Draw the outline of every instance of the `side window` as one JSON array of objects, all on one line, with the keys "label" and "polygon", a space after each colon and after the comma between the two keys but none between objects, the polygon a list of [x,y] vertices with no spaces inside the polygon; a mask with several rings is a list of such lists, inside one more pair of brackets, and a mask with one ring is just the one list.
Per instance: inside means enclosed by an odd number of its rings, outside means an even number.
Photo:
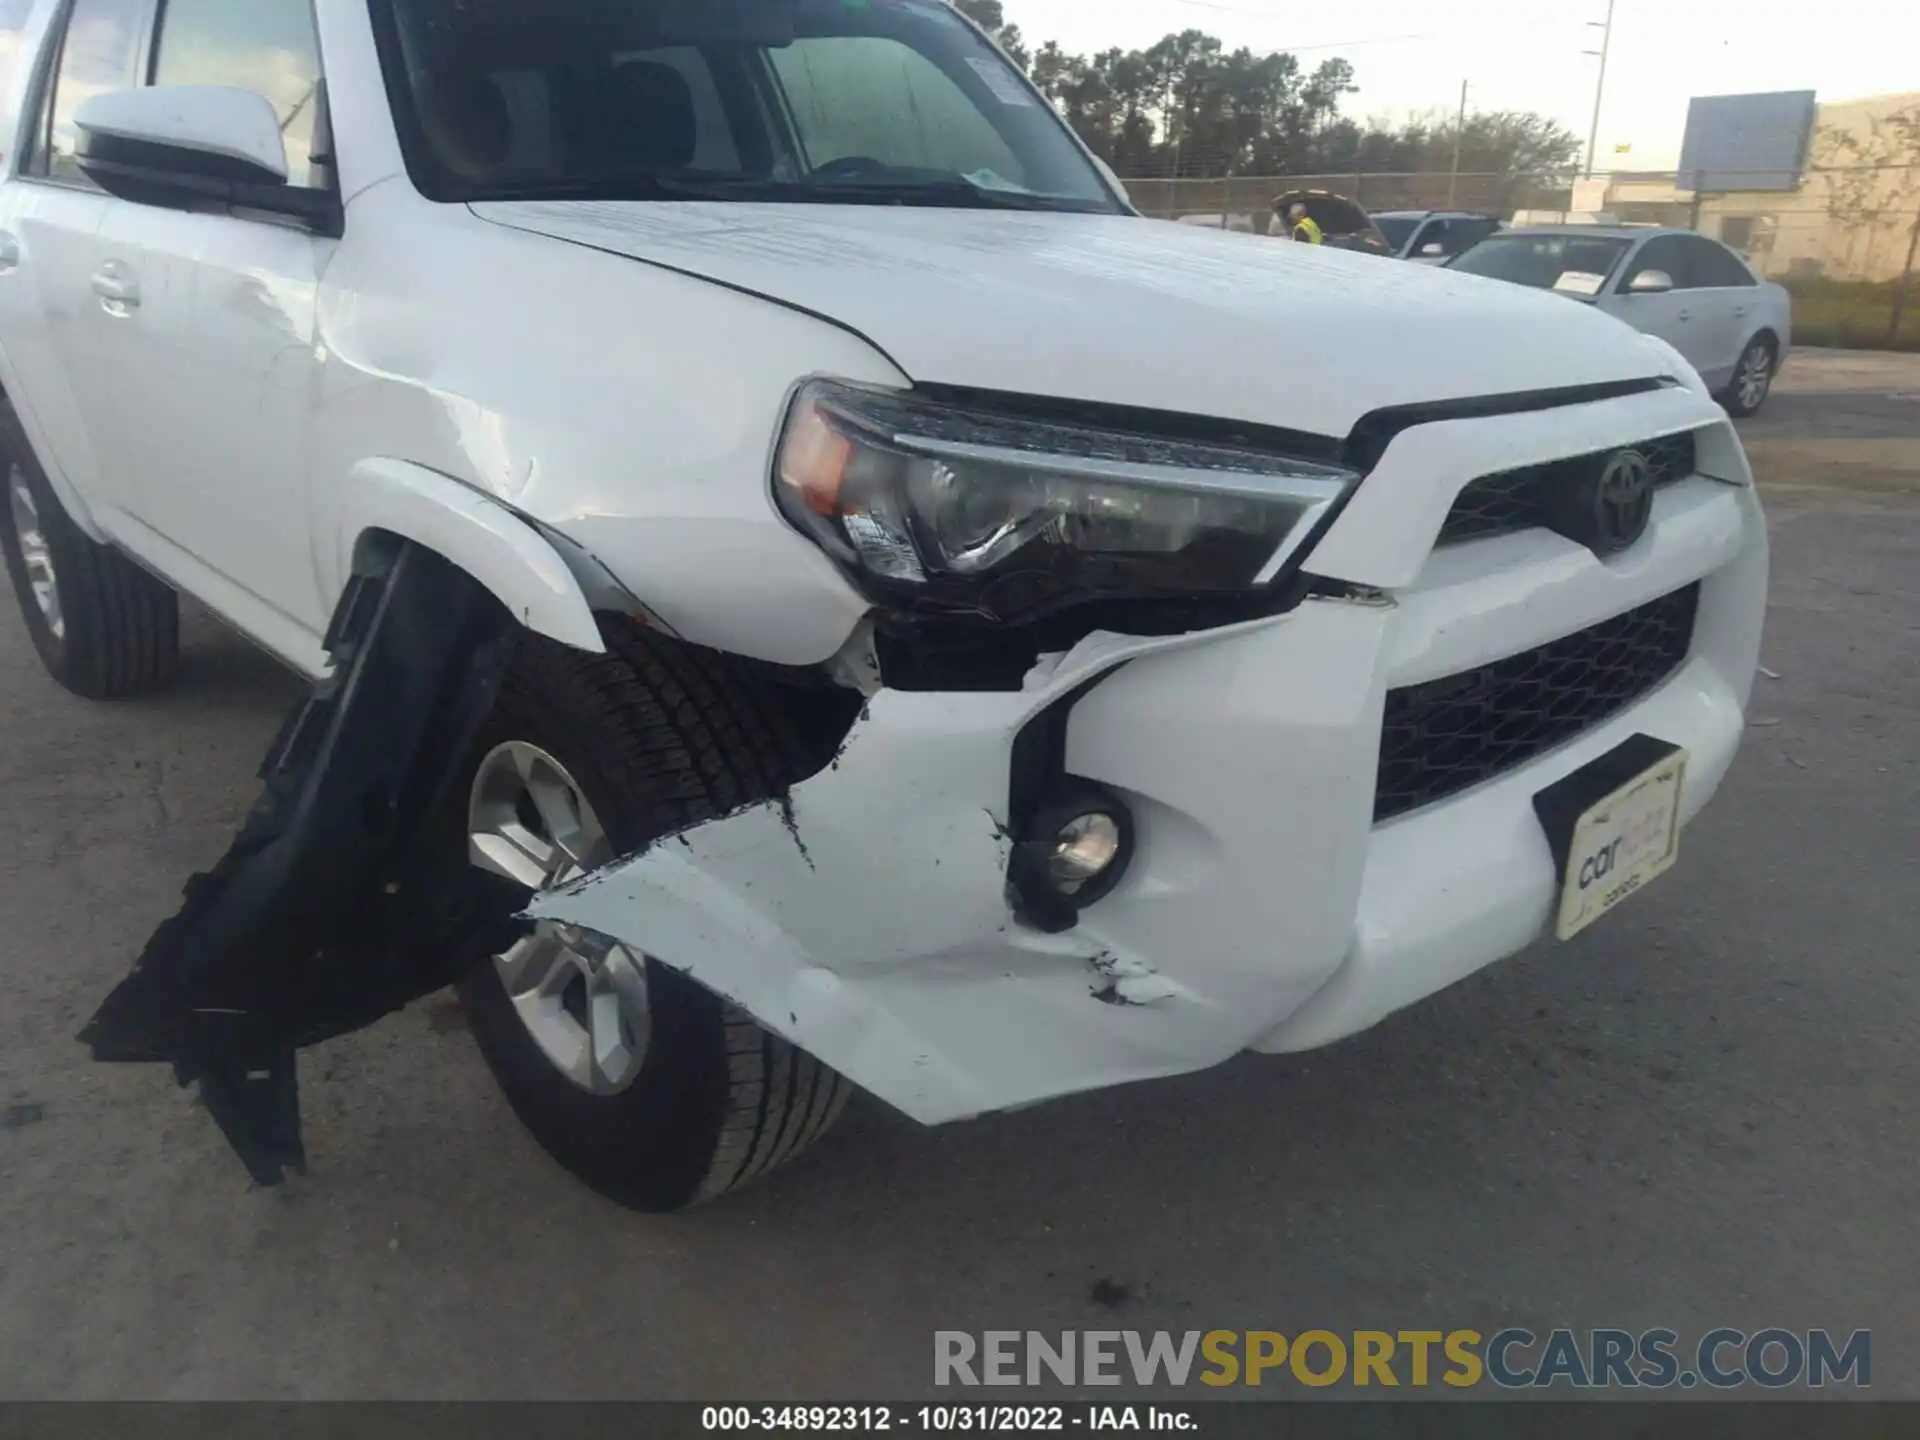
[{"label": "side window", "polygon": [[324,169],[314,164],[321,70],[311,0],[165,0],[152,81],[157,86],[216,85],[249,89],[269,100],[279,118],[286,145],[291,186],[320,189],[327,184]]},{"label": "side window", "polygon": [[647,73],[634,67],[652,66],[677,72],[688,90],[694,117],[694,152],[689,165],[696,170],[737,172],[741,165],[740,154],[710,65],[700,51],[687,46],[615,55],[614,62],[616,77]]},{"label": "side window", "polygon": [[1467,218],[1436,219],[1429,223],[1412,254],[1421,255],[1428,244],[1439,243],[1441,247],[1439,254],[1450,258],[1463,252],[1491,232],[1494,227],[1491,222]]},{"label": "side window", "polygon": [[21,35],[33,6],[33,0],[0,0],[0,169],[5,169],[12,155],[15,130],[11,118],[15,113],[26,76],[22,73]]},{"label": "side window", "polygon": [[1449,241],[1449,226],[1447,220],[1429,220],[1422,228],[1409,252],[1410,256],[1419,257],[1425,255],[1429,246],[1437,244],[1441,246],[1440,254],[1447,255],[1453,253]]},{"label": "side window", "polygon": [[511,138],[500,168],[515,174],[550,174],[556,169],[556,132],[552,83],[544,71],[518,69],[492,72],[488,78],[504,97]]},{"label": "side window", "polygon": [[700,50],[682,46],[618,51],[608,61],[560,75],[555,86],[555,120],[564,163],[578,173],[604,173],[635,168],[739,173],[741,157],[712,66]]},{"label": "side window", "polygon": [[[918,50],[890,39],[870,36],[803,39],[768,53],[791,111],[807,161],[815,167],[858,156],[893,167],[975,173],[988,168],[1017,186],[1028,182],[1024,167],[981,110],[949,76]],[[986,104],[1017,105],[1032,103],[1024,90],[1015,89],[1012,77],[982,70],[982,81],[992,93]]]},{"label": "side window", "polygon": [[1456,222],[1454,244],[1450,253],[1458,253],[1472,246],[1493,233],[1498,227],[1498,222],[1487,219],[1474,219]]},{"label": "side window", "polygon": [[1623,276],[1620,289],[1625,292],[1638,275],[1649,270],[1662,271],[1669,275],[1676,290],[1690,288],[1691,282],[1686,253],[1681,244],[1681,236],[1661,236],[1648,241],[1637,254]]},{"label": "side window", "polygon": [[1695,285],[1710,288],[1737,288],[1754,286],[1757,282],[1745,266],[1723,246],[1702,238],[1685,241]]},{"label": "side window", "polygon": [[96,95],[135,88],[139,83],[139,68],[146,28],[151,14],[150,0],[74,0],[60,54],[45,132],[38,138],[29,171],[69,183],[91,185],[74,162],[78,133],[72,117],[83,102]]}]

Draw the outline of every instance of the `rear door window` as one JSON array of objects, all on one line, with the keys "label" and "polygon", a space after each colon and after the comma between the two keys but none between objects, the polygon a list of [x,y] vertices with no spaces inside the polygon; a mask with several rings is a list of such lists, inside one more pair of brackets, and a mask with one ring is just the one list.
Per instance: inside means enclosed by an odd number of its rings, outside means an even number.
[{"label": "rear door window", "polygon": [[76,163],[78,132],[72,118],[81,105],[94,96],[138,87],[152,12],[151,0],[74,0],[60,53],[46,126],[36,145],[29,170],[63,182],[92,187]]},{"label": "rear door window", "polygon": [[1754,287],[1757,282],[1747,267],[1724,246],[1703,238],[1689,238],[1685,243],[1689,267],[1697,286],[1704,288],[1733,288]]},{"label": "rear door window", "polygon": [[5,169],[13,154],[13,140],[16,132],[14,120],[27,76],[23,72],[22,35],[35,0],[0,0],[0,169]]}]

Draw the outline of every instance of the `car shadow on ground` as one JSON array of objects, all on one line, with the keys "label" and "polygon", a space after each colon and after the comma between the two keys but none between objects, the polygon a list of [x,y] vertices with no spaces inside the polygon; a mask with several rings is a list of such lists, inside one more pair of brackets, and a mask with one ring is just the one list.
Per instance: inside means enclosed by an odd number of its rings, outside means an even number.
[{"label": "car shadow on ground", "polygon": [[306,680],[192,603],[183,601],[181,658],[178,673],[166,690],[135,703],[176,716],[204,709],[279,720],[310,688]]}]

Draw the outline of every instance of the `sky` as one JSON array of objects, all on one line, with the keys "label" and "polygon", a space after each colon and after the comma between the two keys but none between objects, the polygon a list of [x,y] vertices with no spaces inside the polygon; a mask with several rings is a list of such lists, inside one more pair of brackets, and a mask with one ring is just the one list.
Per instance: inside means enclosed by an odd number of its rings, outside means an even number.
[{"label": "sky", "polygon": [[[1054,39],[1073,52],[1145,47],[1169,32],[1198,27],[1233,47],[1295,51],[1306,64],[1341,55],[1354,66],[1360,93],[1347,97],[1344,108],[1354,118],[1458,107],[1463,79],[1470,108],[1535,110],[1554,116],[1585,140],[1590,132],[1598,60],[1581,52],[1599,49],[1600,26],[1607,0],[1358,0],[1312,5],[1281,0],[1003,0],[1007,17],[1035,45]],[[1823,102],[1920,89],[1920,2],[1904,0],[1617,0],[1599,133],[1599,168],[1661,169],[1676,165],[1690,96],[1813,88]]]}]

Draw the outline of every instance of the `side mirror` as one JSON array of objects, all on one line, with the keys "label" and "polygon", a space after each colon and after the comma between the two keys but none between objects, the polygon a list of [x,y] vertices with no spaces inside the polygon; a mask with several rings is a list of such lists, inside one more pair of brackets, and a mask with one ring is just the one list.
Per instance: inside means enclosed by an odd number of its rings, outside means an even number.
[{"label": "side mirror", "polygon": [[1627,289],[1629,294],[1657,294],[1669,292],[1675,288],[1671,275],[1664,271],[1649,269],[1639,272],[1628,284]]},{"label": "side mirror", "polygon": [[285,184],[289,174],[284,144],[276,112],[265,98],[249,90],[230,87],[194,86],[147,88],[96,95],[80,105],[73,118],[79,133],[76,158],[81,169],[111,194],[131,181],[154,185],[176,183],[205,196],[208,184]]},{"label": "side mirror", "polygon": [[1422,245],[1418,253],[1423,257],[1438,257],[1444,255],[1444,246],[1442,242],[1434,241]]},{"label": "side mirror", "polygon": [[[290,216],[323,235],[342,234],[343,219],[337,196],[332,191],[290,186],[286,147],[277,113],[268,99],[248,89],[218,86],[155,87],[97,95],[80,104],[73,119],[78,133],[76,161],[81,171],[113,197],[162,208],[198,210],[242,209]],[[324,95],[315,95],[313,103],[324,105]]]}]

